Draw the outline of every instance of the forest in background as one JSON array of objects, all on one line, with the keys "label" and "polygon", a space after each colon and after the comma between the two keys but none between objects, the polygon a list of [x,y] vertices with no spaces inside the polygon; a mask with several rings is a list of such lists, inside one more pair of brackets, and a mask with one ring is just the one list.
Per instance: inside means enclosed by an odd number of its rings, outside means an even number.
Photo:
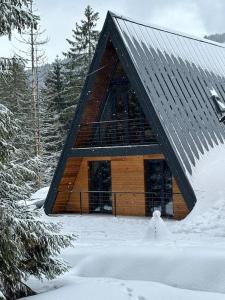
[{"label": "forest in background", "polygon": [[[41,187],[49,185],[67,134],[80,94],[81,90],[91,62],[99,36],[99,32],[95,29],[99,18],[99,13],[94,11],[90,6],[87,6],[82,19],[77,21],[72,31],[71,39],[67,39],[68,44],[68,48],[67,52],[62,53],[64,58],[61,59],[57,56],[52,64],[45,64],[45,55],[44,48],[49,39],[44,38],[45,31],[41,29],[41,19],[39,22],[37,28],[31,28],[25,31],[21,34],[21,42],[26,44],[27,50],[22,53],[18,50],[18,55],[12,57],[8,66],[7,71],[5,70],[0,77],[0,104],[9,110],[7,113],[11,115],[12,124],[9,124],[12,131],[10,146],[10,157],[7,161],[7,167],[14,176],[5,182],[8,190],[13,188],[20,189],[21,199],[29,199],[30,193]],[[31,13],[34,9],[34,5],[31,1]]]}]

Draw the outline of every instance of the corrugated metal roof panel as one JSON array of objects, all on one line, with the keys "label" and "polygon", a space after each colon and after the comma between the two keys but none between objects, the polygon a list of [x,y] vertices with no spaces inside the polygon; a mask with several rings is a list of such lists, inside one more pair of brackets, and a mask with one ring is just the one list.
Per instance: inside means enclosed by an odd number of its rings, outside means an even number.
[{"label": "corrugated metal roof panel", "polygon": [[184,169],[190,174],[200,155],[204,153],[214,146],[224,142],[225,134],[224,127],[219,122],[217,114],[213,105],[210,90],[215,89],[223,103],[225,98],[225,46],[184,35],[159,28],[144,25],[113,15],[115,22],[145,89],[148,94],[157,115],[160,120],[165,132],[169,138],[170,143],[182,164]]}]

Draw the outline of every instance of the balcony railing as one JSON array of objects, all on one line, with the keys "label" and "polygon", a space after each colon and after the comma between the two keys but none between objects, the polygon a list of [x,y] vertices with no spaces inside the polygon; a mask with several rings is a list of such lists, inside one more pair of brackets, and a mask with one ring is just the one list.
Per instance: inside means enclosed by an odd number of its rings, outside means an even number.
[{"label": "balcony railing", "polygon": [[75,146],[77,148],[98,147],[117,146],[136,145],[140,145],[157,144],[157,140],[155,135],[150,127],[146,121],[142,119],[128,119],[124,120],[105,121],[88,123],[79,125],[79,129],[78,133],[77,142]]},{"label": "balcony railing", "polygon": [[64,202],[60,202],[57,206],[60,211],[67,212],[71,212],[83,214],[84,213],[94,213],[111,214],[115,216],[120,215],[128,215],[151,216],[154,210],[160,210],[163,217],[172,218],[173,216],[173,197],[176,195],[182,195],[179,193],[168,193],[146,192],[128,192],[94,191],[76,191],[72,190],[70,191],[60,191],[57,193],[62,193],[64,196]]}]

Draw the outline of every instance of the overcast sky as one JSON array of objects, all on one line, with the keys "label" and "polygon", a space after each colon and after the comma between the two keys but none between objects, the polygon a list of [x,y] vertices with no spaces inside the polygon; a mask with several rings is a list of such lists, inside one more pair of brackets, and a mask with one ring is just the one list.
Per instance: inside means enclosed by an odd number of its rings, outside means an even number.
[{"label": "overcast sky", "polygon": [[[82,18],[85,7],[90,4],[92,8],[100,13],[100,18],[98,28],[100,30],[103,24],[107,11],[110,10],[146,23],[159,25],[198,36],[203,37],[205,34],[225,32],[225,0],[36,0],[37,13],[41,16],[41,27],[46,30],[46,34],[50,39],[46,47],[46,55],[49,62],[53,61],[56,55],[62,56],[62,51],[67,51],[67,45],[66,38],[71,38],[71,31],[75,24],[75,22],[79,22]],[[4,37],[0,37],[0,56],[11,55],[16,48],[20,47],[15,39],[10,42]]]}]

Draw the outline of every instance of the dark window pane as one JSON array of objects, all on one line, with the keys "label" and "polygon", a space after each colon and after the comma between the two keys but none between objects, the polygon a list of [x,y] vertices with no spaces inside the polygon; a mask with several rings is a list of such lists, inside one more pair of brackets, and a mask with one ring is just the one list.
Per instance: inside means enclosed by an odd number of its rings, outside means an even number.
[{"label": "dark window pane", "polygon": [[165,160],[145,160],[145,178],[146,200],[146,211],[147,215],[152,215],[153,211],[157,210],[161,211],[162,216],[172,217],[173,215],[172,189],[172,175],[170,170]]},{"label": "dark window pane", "polygon": [[93,161],[89,162],[89,190],[90,212],[95,213],[112,213],[112,208],[111,185],[111,165],[110,161]]}]

